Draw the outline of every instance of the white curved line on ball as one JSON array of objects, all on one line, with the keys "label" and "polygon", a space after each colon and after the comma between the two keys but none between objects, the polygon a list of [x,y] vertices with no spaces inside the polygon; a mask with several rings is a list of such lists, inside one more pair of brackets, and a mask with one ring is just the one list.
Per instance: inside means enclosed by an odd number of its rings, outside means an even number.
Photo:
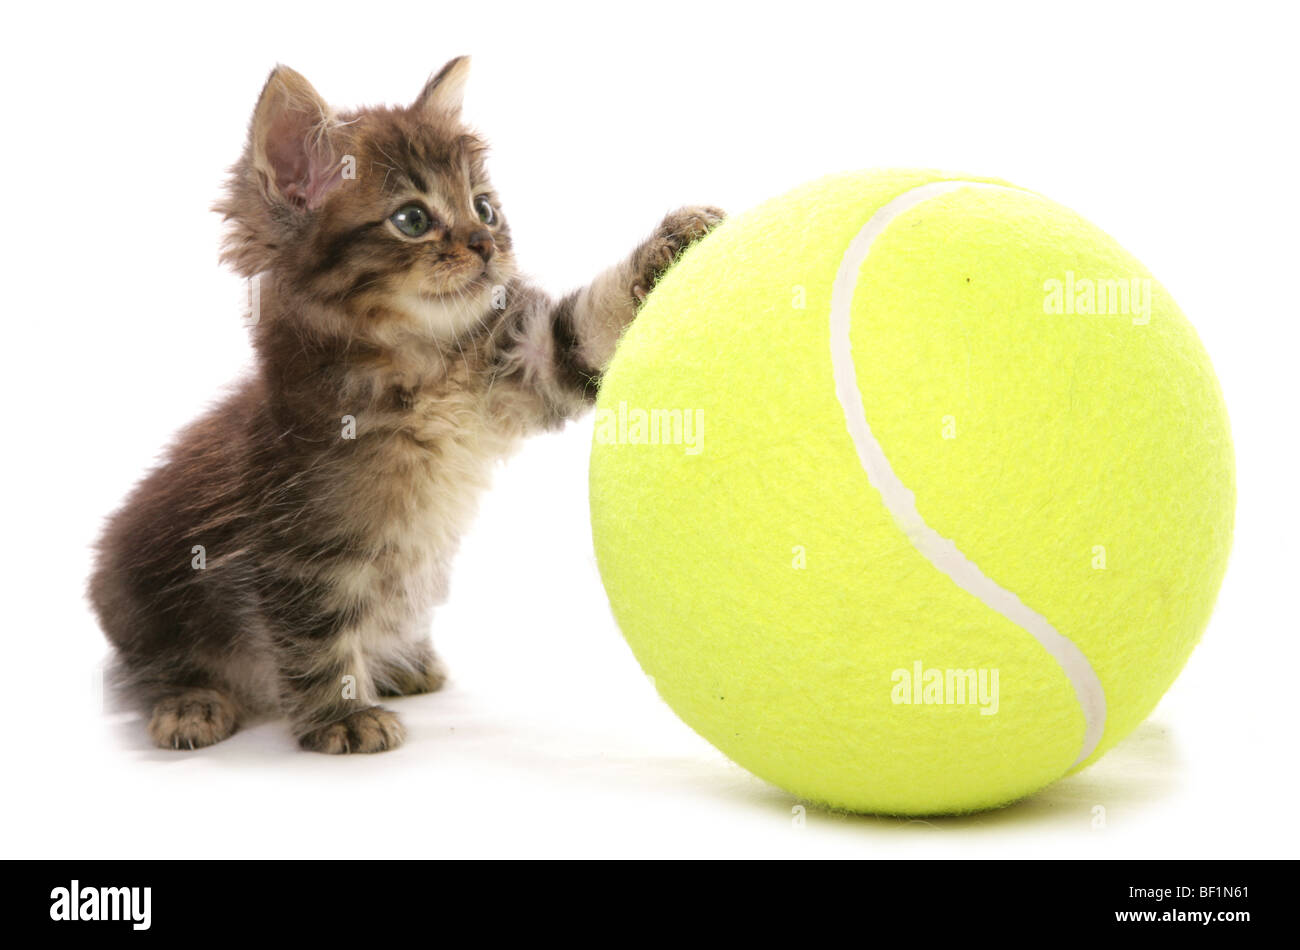
[{"label": "white curved line on ball", "polygon": [[950,541],[928,525],[918,511],[914,493],[899,480],[868,424],[852,352],[851,335],[851,309],[861,267],[876,240],[898,216],[927,200],[963,188],[1015,189],[984,183],[961,181],[942,181],[919,186],[901,194],[879,209],[850,242],[838,269],[832,291],[830,314],[831,353],[834,383],[852,441],[870,484],[878,491],[885,506],[916,549],[963,590],[1035,637],[1062,668],[1074,690],[1086,722],[1082,746],[1071,769],[1088,758],[1105,732],[1106,704],[1103,687],[1087,658],[1072,641],[1056,630],[1044,617],[1025,605],[1018,597],[989,578]]}]

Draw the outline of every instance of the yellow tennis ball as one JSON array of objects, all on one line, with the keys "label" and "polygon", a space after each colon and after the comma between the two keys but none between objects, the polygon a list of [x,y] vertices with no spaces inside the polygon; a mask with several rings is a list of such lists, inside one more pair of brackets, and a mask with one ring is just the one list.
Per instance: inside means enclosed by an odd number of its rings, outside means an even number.
[{"label": "yellow tennis ball", "polygon": [[1084,218],[1032,192],[991,180],[903,170],[844,174],[811,183],[725,223],[667,272],[620,344],[600,390],[590,473],[594,548],[614,613],[639,662],[677,715],[741,766],[805,799],[853,811],[902,814],[958,813],[1009,803],[1095,761],[1146,717],[1180,671],[1207,622],[1228,558],[1234,507],[1234,466],[1225,406],[1209,360],[1178,306],[1140,263]]}]

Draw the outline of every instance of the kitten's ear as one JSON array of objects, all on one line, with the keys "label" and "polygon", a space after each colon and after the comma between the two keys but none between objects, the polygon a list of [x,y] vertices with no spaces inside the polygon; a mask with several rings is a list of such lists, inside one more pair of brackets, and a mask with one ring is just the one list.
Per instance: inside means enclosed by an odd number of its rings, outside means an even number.
[{"label": "kitten's ear", "polygon": [[461,56],[451,60],[437,73],[431,77],[413,105],[413,109],[427,114],[456,117],[460,113],[465,85],[468,78],[470,63],[470,56]]},{"label": "kitten's ear", "polygon": [[341,179],[341,168],[335,156],[334,139],[339,126],[332,110],[305,78],[290,68],[280,65],[273,70],[265,85],[255,110],[250,133],[250,147],[253,165],[261,174],[268,201],[309,208],[317,208],[328,193]]}]

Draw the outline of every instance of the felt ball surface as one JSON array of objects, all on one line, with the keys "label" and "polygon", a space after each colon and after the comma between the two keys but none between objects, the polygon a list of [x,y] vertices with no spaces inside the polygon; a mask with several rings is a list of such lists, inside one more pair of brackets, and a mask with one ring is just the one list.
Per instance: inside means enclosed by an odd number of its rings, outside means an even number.
[{"label": "felt ball surface", "polygon": [[1233,456],[1223,396],[1196,333],[1163,287],[1110,237],[1065,207],[1005,183],[919,169],[846,173],[813,182],[725,222],[665,273],[617,349],[599,390],[590,473],[593,531],[598,564],[617,621],[639,662],[678,716],[740,765],[805,800],[854,811],[893,814],[960,813],[1007,804],[1093,762],[1145,718],[1178,674],[1207,623],[1229,556],[1234,506]]}]

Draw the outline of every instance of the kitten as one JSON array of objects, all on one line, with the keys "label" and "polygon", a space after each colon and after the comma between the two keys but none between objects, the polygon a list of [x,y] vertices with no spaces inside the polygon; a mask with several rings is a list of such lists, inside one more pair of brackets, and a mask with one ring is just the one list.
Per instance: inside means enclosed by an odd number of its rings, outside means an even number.
[{"label": "kitten", "polygon": [[660,272],[722,218],[715,208],[690,207],[668,214],[648,241],[585,288],[555,301],[517,275],[509,228],[485,167],[485,145],[459,118],[468,59],[459,57],[433,76],[412,106],[335,113],[298,73],[280,66],[272,72],[254,111],[247,145],[216,208],[231,224],[222,258],[260,285],[260,310],[252,330],[257,370],[225,400],[182,432],[161,464],[136,487],[101,538],[89,595],[117,655],[117,681],[149,716],[148,733],[159,746],[189,750],[219,742],[251,716],[286,714],[301,748],[330,753],[383,751],[403,742],[404,727],[379,699],[437,690],[445,676],[426,633],[431,609],[445,596],[450,562],[492,464],[528,433],[555,427],[588,407],[616,341]]}]

